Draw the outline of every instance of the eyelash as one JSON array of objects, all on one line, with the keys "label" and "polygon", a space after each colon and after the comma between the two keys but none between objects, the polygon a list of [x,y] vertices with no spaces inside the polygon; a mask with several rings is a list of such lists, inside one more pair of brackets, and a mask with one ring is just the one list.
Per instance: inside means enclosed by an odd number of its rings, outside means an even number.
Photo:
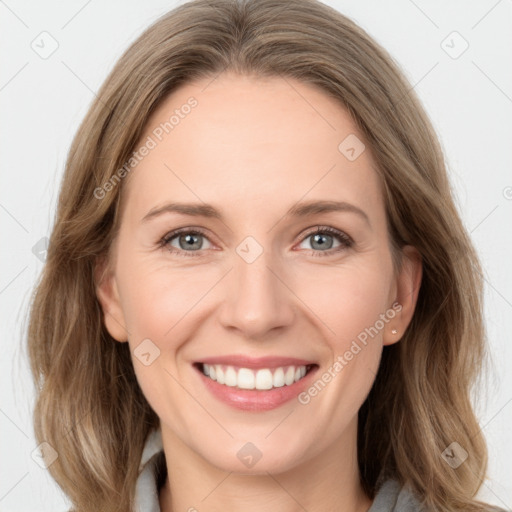
[{"label": "eyelash", "polygon": [[[316,257],[332,256],[332,255],[341,251],[352,247],[354,243],[352,239],[343,232],[327,226],[318,226],[315,230],[306,234],[301,240],[301,242],[312,236],[321,233],[327,233],[336,237],[341,244],[339,247],[334,248],[324,251],[320,251],[310,250],[311,254]],[[165,248],[170,252],[179,256],[188,257],[194,257],[201,256],[201,250],[195,251],[190,251],[178,250],[169,246],[170,242],[177,236],[183,233],[203,236],[208,238],[205,232],[199,228],[181,228],[168,233],[159,241],[158,246],[161,248]]]}]

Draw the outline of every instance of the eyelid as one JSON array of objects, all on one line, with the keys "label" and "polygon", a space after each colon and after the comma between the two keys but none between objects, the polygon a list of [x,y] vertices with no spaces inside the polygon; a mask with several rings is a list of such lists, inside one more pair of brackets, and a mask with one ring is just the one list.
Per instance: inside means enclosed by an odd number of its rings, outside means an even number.
[{"label": "eyelid", "polygon": [[301,242],[310,236],[317,233],[328,233],[339,238],[347,243],[354,244],[354,240],[345,232],[341,230],[325,225],[316,225],[312,230],[308,230],[301,238]]}]

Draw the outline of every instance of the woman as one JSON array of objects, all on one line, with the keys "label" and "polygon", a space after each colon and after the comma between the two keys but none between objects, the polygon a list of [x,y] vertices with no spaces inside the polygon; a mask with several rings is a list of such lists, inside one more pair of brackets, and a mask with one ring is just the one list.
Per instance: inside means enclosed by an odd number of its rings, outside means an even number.
[{"label": "woman", "polygon": [[486,447],[469,398],[485,350],[479,262],[453,202],[442,153],[430,122],[406,80],[388,54],[352,21],[319,2],[199,0],[181,6],[156,22],[123,55],[101,89],[76,136],[69,155],[45,268],[33,302],[28,340],[33,374],[40,387],[35,413],[36,435],[59,453],[49,470],[78,511],[179,510],[303,510],[385,511],[426,510],[463,511],[491,510],[474,498],[487,471]]}]

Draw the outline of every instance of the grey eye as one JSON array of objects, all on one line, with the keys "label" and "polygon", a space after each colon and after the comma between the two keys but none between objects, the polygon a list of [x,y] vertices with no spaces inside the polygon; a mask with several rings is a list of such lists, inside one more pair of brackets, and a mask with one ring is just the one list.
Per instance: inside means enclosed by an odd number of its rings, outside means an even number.
[{"label": "grey eye", "polygon": [[[186,251],[195,251],[210,248],[208,247],[203,247],[205,240],[208,244],[207,238],[203,235],[199,233],[191,232],[184,232],[176,235],[170,239],[168,243],[174,248]],[[178,246],[174,245],[177,241]]]},{"label": "grey eye", "polygon": [[[334,235],[327,233],[314,233],[305,237],[305,238],[301,244],[311,239],[310,248],[306,247],[306,249],[320,250],[328,250],[334,247],[334,243],[336,238]],[[338,246],[342,244],[338,240]]]}]

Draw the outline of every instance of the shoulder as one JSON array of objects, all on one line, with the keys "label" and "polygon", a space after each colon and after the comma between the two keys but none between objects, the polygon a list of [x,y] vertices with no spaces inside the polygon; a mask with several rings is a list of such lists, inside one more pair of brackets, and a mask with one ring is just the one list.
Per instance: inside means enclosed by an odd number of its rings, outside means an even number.
[{"label": "shoulder", "polygon": [[166,474],[165,456],[163,450],[161,432],[158,430],[151,433],[146,441],[141,460],[139,470],[139,475],[136,484],[134,503],[134,512],[160,512],[159,499],[159,489]]},{"label": "shoulder", "polygon": [[390,479],[383,482],[379,487],[373,503],[368,512],[425,512],[419,501],[408,487],[403,486],[396,480]]},{"label": "shoulder", "polygon": [[[368,512],[428,512],[426,508],[422,505],[420,501],[408,487],[404,486],[394,479],[387,479],[378,488],[374,501]],[[503,509],[489,505],[488,512],[512,512],[512,511]]]}]

